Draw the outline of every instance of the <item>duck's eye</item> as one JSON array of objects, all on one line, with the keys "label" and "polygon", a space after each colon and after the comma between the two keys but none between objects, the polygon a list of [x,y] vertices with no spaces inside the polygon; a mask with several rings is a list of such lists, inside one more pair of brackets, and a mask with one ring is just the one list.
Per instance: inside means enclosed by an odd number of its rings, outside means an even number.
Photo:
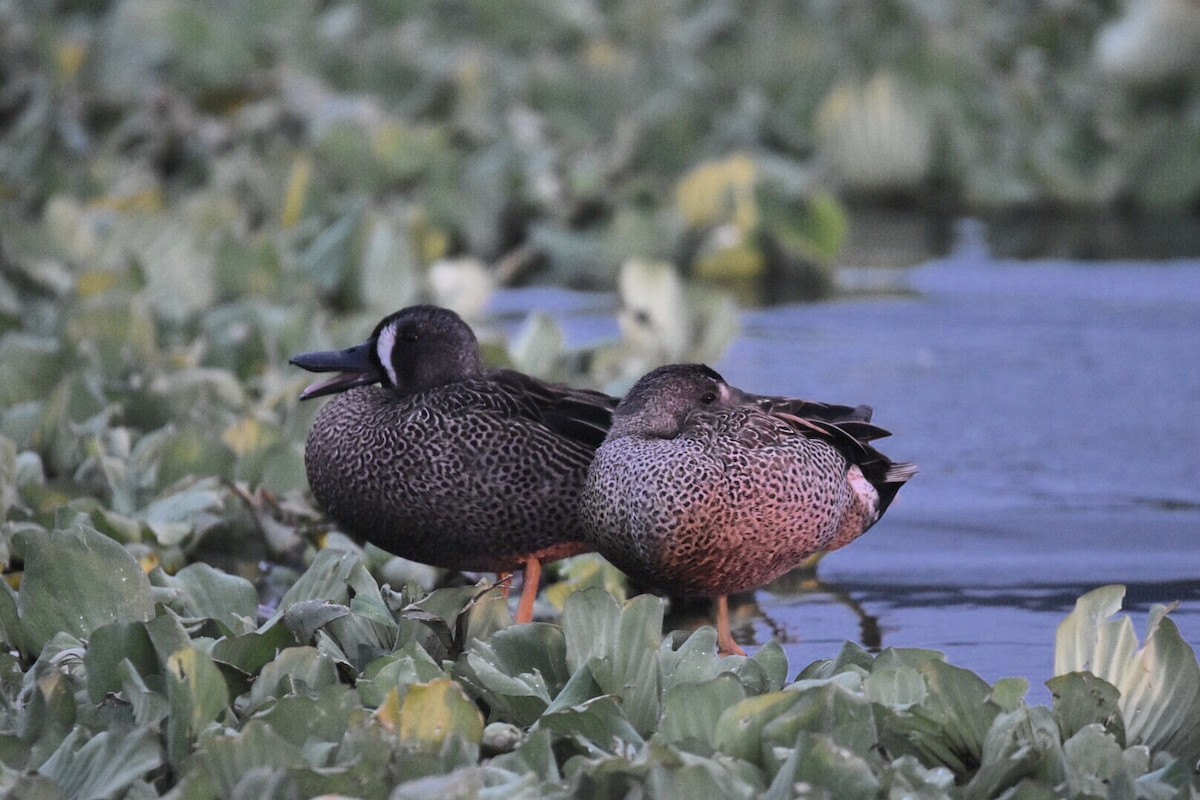
[{"label": "duck's eye", "polygon": [[404,331],[400,334],[400,338],[404,341],[410,343],[418,341],[419,335],[414,331]]},{"label": "duck's eye", "polygon": [[717,398],[715,392],[707,392],[700,397],[700,403],[706,405],[710,405],[715,402]]}]

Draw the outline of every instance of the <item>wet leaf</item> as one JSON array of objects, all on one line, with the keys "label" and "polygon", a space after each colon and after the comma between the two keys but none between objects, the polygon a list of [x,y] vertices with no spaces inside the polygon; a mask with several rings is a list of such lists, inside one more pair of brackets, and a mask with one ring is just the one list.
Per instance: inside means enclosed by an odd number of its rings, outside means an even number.
[{"label": "wet leaf", "polygon": [[60,630],[84,639],[97,628],[119,620],[147,621],[154,615],[149,581],[135,559],[120,545],[87,526],[78,525],[52,534],[26,530],[16,535],[13,544],[25,560],[25,574],[17,601],[27,645],[36,651]]},{"label": "wet leaf", "polygon": [[1080,730],[1092,724],[1098,724],[1116,735],[1123,745],[1125,738],[1124,722],[1119,709],[1119,693],[1116,687],[1088,672],[1074,672],[1051,679],[1046,684],[1052,693],[1054,710],[1063,738],[1068,739]]},{"label": "wet leaf", "polygon": [[499,631],[486,640],[475,639],[455,665],[455,674],[488,703],[494,717],[526,726],[536,722],[567,682],[569,675],[566,658],[565,638],[561,627],[535,622],[530,625],[515,626]]},{"label": "wet leaf", "polygon": [[355,686],[364,705],[370,708],[376,708],[383,704],[389,692],[394,689],[400,690],[397,699],[401,699],[409,686],[420,683],[427,683],[445,677],[442,667],[430,657],[427,651],[412,642],[402,646],[394,653],[378,658],[366,667]]},{"label": "wet leaf", "polygon": [[1177,628],[1166,616],[1168,609],[1162,606],[1152,608],[1146,644],[1140,651],[1130,618],[1110,619],[1120,609],[1125,590],[1123,586],[1106,586],[1086,594],[1077,601],[1075,609],[1059,626],[1054,670],[1060,674],[1070,671],[1088,671],[1113,685],[1121,695],[1118,704],[1124,720],[1126,740],[1130,744],[1144,743],[1153,750],[1164,749],[1190,763],[1200,758],[1200,665],[1192,648],[1182,640]]},{"label": "wet leaf", "polygon": [[912,753],[927,763],[941,763],[961,775],[973,770],[980,762],[984,739],[1000,708],[986,701],[991,688],[974,674],[933,659],[924,662],[918,669],[925,681],[927,693],[925,699],[905,712],[897,712],[886,717],[881,724],[880,740],[899,753]]},{"label": "wet leaf", "polygon": [[37,771],[54,781],[68,797],[118,797],[136,781],[159,767],[163,762],[156,735],[148,728],[125,731],[103,731],[87,740],[83,728],[76,728],[51,757]]},{"label": "wet leaf", "polygon": [[0,336],[0,369],[6,377],[0,389],[0,406],[10,406],[23,401],[46,398],[58,382],[66,365],[62,349],[57,341],[43,337],[11,332]]},{"label": "wet leaf", "polygon": [[659,682],[655,662],[661,639],[663,608],[661,600],[647,594],[630,599],[622,608],[609,594],[598,589],[589,589],[571,595],[564,606],[562,623],[566,638],[566,658],[568,667],[575,673],[586,666],[601,691],[621,698],[633,724],[642,735],[649,735],[659,718]]},{"label": "wet leaf", "polygon": [[688,749],[703,755],[710,755],[716,747],[715,736],[718,721],[726,709],[746,699],[746,690],[736,678],[728,673],[698,683],[678,683],[668,688],[663,695],[661,720],[655,735],[676,746]]},{"label": "wet leaf", "polygon": [[270,703],[278,696],[293,693],[313,693],[338,682],[336,667],[332,659],[311,646],[288,647],[279,652],[276,658],[264,665],[252,687],[248,706],[255,708]]},{"label": "wet leaf", "polygon": [[252,626],[257,611],[258,597],[253,585],[245,579],[220,571],[205,563],[194,563],[181,570],[172,577],[163,575],[160,579],[163,584],[179,590],[183,601],[183,616],[195,618],[208,618],[216,620],[232,633],[248,633]]},{"label": "wet leaf", "polygon": [[623,707],[614,697],[605,695],[591,699],[574,706],[549,709],[540,719],[537,726],[538,730],[546,730],[559,737],[568,737],[585,752],[596,754],[612,754],[625,752],[630,748],[640,747],[645,741],[623,711]]},{"label": "wet leaf", "polygon": [[752,763],[761,764],[763,730],[766,725],[793,707],[801,698],[799,693],[781,691],[748,698],[724,710],[719,717],[713,732],[713,744],[723,753]]},{"label": "wet leaf", "polygon": [[484,726],[482,715],[454,680],[442,679],[410,687],[400,705],[396,731],[400,743],[421,752],[438,752],[449,738],[458,737],[471,744],[478,745],[481,740]]},{"label": "wet leaf", "polygon": [[1060,733],[1048,709],[1042,706],[1031,708],[1026,707],[997,715],[983,743],[980,767],[966,787],[965,798],[994,798],[1027,778],[1055,787],[1066,778]]},{"label": "wet leaf", "polygon": [[96,629],[90,639],[84,661],[87,677],[88,698],[94,703],[101,703],[107,694],[119,692],[125,683],[126,676],[122,661],[142,676],[161,673],[161,666],[144,624],[130,621],[118,621]]},{"label": "wet leaf", "polygon": [[214,643],[210,654],[215,662],[231,666],[247,675],[255,675],[281,651],[298,644],[295,638],[278,615],[262,625],[258,630],[238,636],[224,638]]},{"label": "wet leaf", "polygon": [[1080,729],[1063,742],[1063,754],[1067,772],[1068,785],[1073,796],[1105,796],[1117,772],[1124,769],[1121,746],[1111,734],[1098,724],[1089,724]]},{"label": "wet leaf", "polygon": [[171,712],[167,734],[168,747],[172,763],[178,766],[197,734],[209,723],[217,719],[229,705],[229,691],[221,672],[207,654],[192,645],[173,653],[166,663],[166,686]]}]

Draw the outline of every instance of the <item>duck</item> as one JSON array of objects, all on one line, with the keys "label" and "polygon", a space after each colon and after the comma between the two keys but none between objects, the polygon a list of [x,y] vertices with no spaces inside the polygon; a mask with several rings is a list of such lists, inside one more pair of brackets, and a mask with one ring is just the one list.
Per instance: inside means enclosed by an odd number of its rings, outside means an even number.
[{"label": "duck", "polygon": [[718,645],[721,654],[746,654],[731,636],[727,596],[753,590],[779,577],[817,552],[837,549],[858,538],[880,519],[904,484],[918,473],[916,464],[892,462],[870,443],[891,434],[871,423],[873,408],[750,394],[728,384],[720,374],[704,364],[672,364],[649,371],[634,384],[613,412],[612,424],[589,469],[580,501],[580,514],[589,544],[637,583],[678,595],[716,597]]},{"label": "duck", "polygon": [[589,551],[578,515],[578,499],[593,455],[608,430],[617,399],[603,393],[553,384],[510,369],[485,370],[475,332],[454,310],[432,305],[413,305],[382,318],[364,342],[342,350],[302,353],[289,363],[314,373],[337,373],[302,390],[301,401],[333,395],[316,416],[306,441],[304,460],[308,482],[316,501],[344,532],[404,558],[445,569],[501,573],[524,572],[524,585],[515,620],[531,622],[543,563]]}]

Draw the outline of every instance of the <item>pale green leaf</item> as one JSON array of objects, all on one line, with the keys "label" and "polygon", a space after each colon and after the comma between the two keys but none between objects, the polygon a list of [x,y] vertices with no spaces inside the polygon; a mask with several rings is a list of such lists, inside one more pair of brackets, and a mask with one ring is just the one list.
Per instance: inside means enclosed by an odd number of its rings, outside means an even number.
[{"label": "pale green leaf", "polygon": [[29,648],[36,651],[57,632],[64,631],[83,639],[98,627],[120,620],[147,621],[154,616],[150,583],[137,561],[119,544],[83,524],[72,528],[50,534],[24,530],[14,537],[13,546],[25,559],[25,573],[18,599],[18,607]]}]

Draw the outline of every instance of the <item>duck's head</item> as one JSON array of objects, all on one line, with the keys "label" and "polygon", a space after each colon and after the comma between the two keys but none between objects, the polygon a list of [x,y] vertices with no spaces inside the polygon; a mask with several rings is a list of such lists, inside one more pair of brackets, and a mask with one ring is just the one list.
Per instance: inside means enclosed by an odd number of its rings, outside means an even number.
[{"label": "duck's head", "polygon": [[687,416],[695,411],[738,404],[747,397],[742,391],[729,385],[718,372],[702,364],[677,364],[660,367],[646,374],[635,383],[615,409],[609,439],[632,435],[656,438],[670,438],[680,434]]},{"label": "duck's head", "polygon": [[468,325],[453,311],[432,305],[417,305],[402,309],[382,319],[365,342],[343,350],[305,353],[290,358],[290,363],[312,372],[338,372],[334,378],[309,385],[300,396],[301,400],[340,392],[353,387],[379,383],[401,394],[421,391],[480,374],[482,368],[477,339]]}]

